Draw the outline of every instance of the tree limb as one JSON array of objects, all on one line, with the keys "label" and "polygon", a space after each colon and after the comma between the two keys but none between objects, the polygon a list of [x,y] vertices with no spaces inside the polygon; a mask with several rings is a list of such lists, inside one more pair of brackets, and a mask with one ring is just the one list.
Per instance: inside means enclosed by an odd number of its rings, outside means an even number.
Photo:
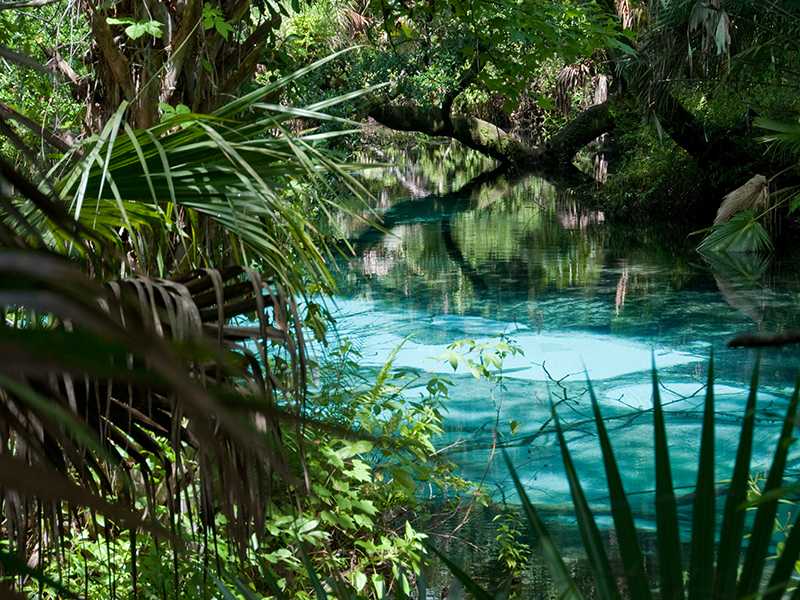
[{"label": "tree limb", "polygon": [[62,1],[63,0],[23,0],[25,1],[11,2],[0,2],[0,11],[5,10],[24,8],[36,8]]},{"label": "tree limb", "polygon": [[95,11],[91,17],[91,27],[95,41],[114,79],[120,87],[127,99],[134,99],[135,89],[128,60],[118,47],[104,15]]},{"label": "tree limb", "polygon": [[427,109],[413,105],[380,105],[372,108],[368,115],[378,122],[392,129],[404,131],[414,131],[437,137],[450,137],[475,150],[501,161],[522,164],[529,160],[536,160],[538,153],[495,125],[474,117],[458,115],[448,119],[440,108]]},{"label": "tree limb", "polygon": [[457,115],[448,118],[442,109],[427,109],[413,105],[379,105],[370,109],[369,116],[389,128],[402,131],[414,131],[437,137],[450,137],[473,149],[502,162],[512,164],[523,169],[543,168],[564,174],[579,175],[572,162],[574,155],[586,144],[614,128],[614,120],[607,102],[591,107],[569,122],[543,147],[534,147],[527,145],[493,124],[471,116]]},{"label": "tree limb", "polygon": [[33,58],[4,46],[0,46],[0,57],[12,63],[38,71],[45,74],[50,74],[54,71]]},{"label": "tree limb", "polygon": [[[229,52],[223,64],[234,63],[224,70],[233,72],[222,83],[221,89],[222,93],[232,93],[250,77],[253,73],[268,39],[268,34],[280,25],[280,15],[275,15],[259,25],[244,41]],[[242,52],[246,52],[244,58],[238,59]]]},{"label": "tree limb", "polygon": [[228,21],[232,23],[236,23],[241,20],[243,16],[247,13],[250,7],[251,0],[239,0],[232,5],[229,12],[226,16]]},{"label": "tree limb", "polygon": [[23,115],[4,103],[0,102],[0,117],[9,120],[13,120],[44,139],[49,145],[63,152],[68,152],[71,148],[70,143],[54,132],[33,120]]},{"label": "tree limb", "polygon": [[480,62],[480,52],[476,51],[469,67],[461,77],[455,86],[446,93],[442,103],[442,111],[447,119],[451,118],[453,104],[457,97],[467,89],[476,79],[485,66],[485,62]]},{"label": "tree limb", "polygon": [[572,159],[579,150],[603,134],[613,130],[615,125],[608,101],[592,106],[582,112],[558,131],[547,143],[545,154],[547,160],[556,164],[571,164]]},{"label": "tree limb", "polygon": [[744,347],[750,348],[755,347],[778,347],[787,345],[800,343],[800,330],[788,330],[784,332],[772,334],[766,333],[747,333],[741,334],[735,337],[728,342],[728,346],[733,348]]},{"label": "tree limb", "polygon": [[192,56],[197,36],[192,35],[196,27],[200,27],[200,22],[202,15],[202,2],[198,0],[189,0],[180,8],[180,23],[168,43],[168,50],[167,69],[162,81],[160,96],[161,101],[169,103],[183,71],[187,56]]}]

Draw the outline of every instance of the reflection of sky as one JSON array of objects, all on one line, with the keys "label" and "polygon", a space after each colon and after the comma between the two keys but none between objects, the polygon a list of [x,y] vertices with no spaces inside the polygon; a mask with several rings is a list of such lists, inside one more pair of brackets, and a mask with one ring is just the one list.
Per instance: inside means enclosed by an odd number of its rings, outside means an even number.
[{"label": "reflection of sky", "polygon": [[[562,207],[552,188],[525,181],[466,197],[411,198],[395,187],[393,235],[377,239],[339,273],[342,293],[329,305],[337,319],[337,335],[353,342],[363,356],[358,363],[369,373],[382,366],[393,350],[401,345],[394,366],[445,376],[453,382],[440,447],[458,444],[448,455],[466,477],[484,483],[498,499],[512,490],[505,467],[497,460],[487,466],[494,427],[503,439],[515,444],[509,452],[534,500],[551,506],[569,506],[569,495],[561,459],[552,435],[536,435],[550,417],[550,400],[559,401],[558,408],[582,482],[595,507],[607,508],[607,490],[583,375],[584,363],[597,392],[627,489],[633,493],[634,508],[643,516],[652,515],[653,461],[650,369],[652,352],[659,370],[675,479],[679,494],[688,494],[695,479],[708,353],[715,351],[717,380],[715,393],[718,481],[730,477],[754,356],[751,352],[726,348],[726,342],[735,332],[800,327],[800,279],[793,261],[772,265],[751,255],[709,260],[644,231],[616,230],[598,213],[584,213],[573,202]],[[772,350],[764,352],[753,470],[767,468],[800,358],[800,349]],[[440,358],[449,343],[461,339],[487,341],[507,334],[524,353],[506,358],[502,390],[452,367]],[[437,181],[427,165],[425,188],[451,189]],[[405,165],[404,177],[420,181],[412,166]],[[450,239],[444,239],[443,218],[449,223]]]},{"label": "reflection of sky", "polygon": [[[523,354],[506,357],[504,370],[516,379],[545,381],[547,377],[543,364],[553,378],[583,379],[584,364],[593,380],[615,378],[638,372],[648,372],[651,364],[651,345],[610,335],[586,333],[534,333],[528,327],[477,317],[446,315],[438,316],[377,310],[375,302],[339,298],[335,300],[338,336],[358,341],[363,366],[382,366],[393,349],[400,347],[393,364],[398,367],[419,369],[429,373],[452,373],[451,367],[441,358],[449,342],[431,343],[425,339],[473,339],[478,343],[496,341],[498,335],[509,334]],[[658,367],[665,368],[702,361],[703,357],[690,353],[654,348]],[[405,335],[395,332],[405,330],[409,322],[417,324],[418,330]],[[402,320],[401,324],[391,322],[393,317]]]},{"label": "reflection of sky", "polygon": [[[549,399],[558,400],[564,392],[572,399],[559,405],[559,415],[569,430],[567,438],[586,491],[602,512],[607,503],[605,479],[585,388],[583,365],[588,369],[605,416],[627,489],[637,493],[633,503],[646,518],[652,513],[653,463],[650,367],[653,354],[659,369],[662,401],[666,410],[674,479],[685,494],[694,482],[704,396],[704,382],[708,345],[699,342],[685,345],[689,351],[651,344],[656,342],[590,331],[535,331],[525,325],[477,316],[436,315],[364,298],[337,297],[330,305],[337,320],[336,336],[353,341],[361,356],[358,363],[365,369],[381,368],[395,349],[394,367],[420,371],[424,383],[426,374],[445,375],[453,384],[446,408],[446,431],[439,445],[464,444],[463,450],[450,453],[464,477],[485,482],[488,491],[498,497],[511,496],[511,485],[504,467],[497,461],[487,467],[493,427],[506,439],[519,443],[509,451],[535,502],[552,506],[568,506],[569,492],[559,453],[551,435],[540,436],[530,443],[525,441],[549,420]],[[504,389],[499,390],[459,368],[455,373],[442,356],[451,341],[468,338],[480,343],[496,341],[501,334],[507,334],[524,354],[507,357],[504,363]],[[729,476],[739,434],[739,420],[747,392],[747,383],[727,384],[719,382],[715,387],[715,407],[719,414],[716,427],[719,480]],[[764,420],[758,427],[753,469],[767,469],[788,390],[778,390],[774,393],[761,393],[759,402]],[[516,422],[513,434],[509,423]]]}]

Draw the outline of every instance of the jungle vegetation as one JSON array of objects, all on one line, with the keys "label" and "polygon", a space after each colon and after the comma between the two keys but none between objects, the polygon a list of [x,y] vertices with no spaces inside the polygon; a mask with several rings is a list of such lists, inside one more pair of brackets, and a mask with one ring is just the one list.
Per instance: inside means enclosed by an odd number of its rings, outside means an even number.
[{"label": "jungle vegetation", "polygon": [[[313,0],[0,0],[0,534],[0,596],[17,598],[230,598],[425,597],[424,568],[437,554],[475,597],[507,592],[481,589],[426,533],[434,518],[422,492],[438,497],[438,509],[451,515],[487,497],[459,475],[436,447],[450,384],[386,366],[364,381],[354,348],[332,335],[323,298],[333,292],[332,261],[353,247],[340,239],[337,219],[361,219],[367,194],[357,148],[363,124],[453,140],[485,156],[484,172],[451,197],[480,196],[486,182],[529,173],[597,195],[609,212],[634,219],[681,211],[695,229],[711,227],[704,249],[764,250],[774,243],[767,225],[779,218],[790,234],[798,197],[800,4],[792,0]],[[697,518],[690,560],[681,562],[669,492],[659,515],[658,577],[643,576],[636,534],[598,410],[597,425],[612,498],[616,501],[625,586],[620,592],[560,436],[578,517],[599,596],[684,598],[684,570],[689,598],[800,595],[792,576],[800,548],[800,529],[792,527],[766,590],[762,585],[797,399],[795,393],[770,477],[757,510],[741,572],[750,423],[745,415],[735,474],[728,489],[720,554],[715,564],[716,531],[699,520],[714,514],[713,419],[706,417],[695,507]],[[561,591],[579,595],[522,489],[526,519]],[[512,571],[531,555],[519,521],[502,513],[499,537],[505,564]],[[485,378],[514,348],[508,344],[480,351],[470,367]],[[655,410],[659,485],[671,490],[664,427]],[[311,342],[332,347],[320,364],[307,352]],[[402,206],[375,228],[402,221]],[[713,367],[709,367],[708,415],[713,401]],[[756,401],[756,374],[748,408]]]}]

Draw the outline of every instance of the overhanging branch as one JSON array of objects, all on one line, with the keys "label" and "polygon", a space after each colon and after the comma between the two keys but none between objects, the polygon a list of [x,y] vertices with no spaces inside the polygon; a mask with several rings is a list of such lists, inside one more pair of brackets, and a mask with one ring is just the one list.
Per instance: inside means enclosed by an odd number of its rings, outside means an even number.
[{"label": "overhanging branch", "polygon": [[0,11],[5,10],[25,8],[36,8],[63,1],[61,0],[24,0],[26,1],[10,2],[0,2]]},{"label": "overhanging branch", "polygon": [[28,129],[38,136],[40,136],[51,146],[63,152],[69,151],[71,147],[69,143],[59,135],[26,116],[18,112],[4,103],[0,102],[0,117],[17,122],[20,125]]}]

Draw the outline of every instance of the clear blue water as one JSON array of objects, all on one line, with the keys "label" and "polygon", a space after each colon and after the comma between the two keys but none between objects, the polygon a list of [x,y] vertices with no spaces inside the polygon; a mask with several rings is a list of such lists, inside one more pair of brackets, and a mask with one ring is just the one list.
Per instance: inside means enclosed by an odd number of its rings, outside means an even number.
[{"label": "clear blue water", "polygon": [[[624,478],[642,524],[650,522],[654,484],[650,368],[652,352],[660,373],[674,475],[679,494],[689,494],[695,479],[705,378],[711,349],[716,358],[717,479],[730,477],[744,404],[755,357],[753,351],[727,348],[729,338],[743,331],[774,331],[800,326],[800,264],[792,257],[704,257],[693,251],[693,241],[657,225],[647,229],[610,224],[600,212],[581,208],[569,194],[538,178],[503,178],[459,192],[459,187],[489,165],[471,155],[458,154],[450,145],[413,149],[390,157],[399,166],[371,172],[375,211],[386,218],[388,232],[372,231],[354,218],[342,223],[357,247],[357,256],[342,263],[338,274],[340,291],[331,304],[339,335],[356,343],[365,369],[380,367],[400,344],[395,366],[448,376],[453,383],[446,415],[446,434],[438,441],[465,477],[482,484],[496,499],[514,499],[511,481],[499,455],[491,453],[495,432],[511,445],[510,454],[534,502],[556,513],[571,506],[560,454],[547,426],[550,398],[559,401],[558,412],[568,430],[569,445],[588,497],[602,522],[607,522],[607,490],[583,374],[584,364],[598,394]],[[800,362],[799,347],[764,352],[753,471],[766,470]],[[507,334],[525,353],[505,360],[502,390],[461,370],[456,372],[440,358],[449,343],[466,338],[487,342]],[[789,472],[796,472],[797,460],[792,459]]]}]

